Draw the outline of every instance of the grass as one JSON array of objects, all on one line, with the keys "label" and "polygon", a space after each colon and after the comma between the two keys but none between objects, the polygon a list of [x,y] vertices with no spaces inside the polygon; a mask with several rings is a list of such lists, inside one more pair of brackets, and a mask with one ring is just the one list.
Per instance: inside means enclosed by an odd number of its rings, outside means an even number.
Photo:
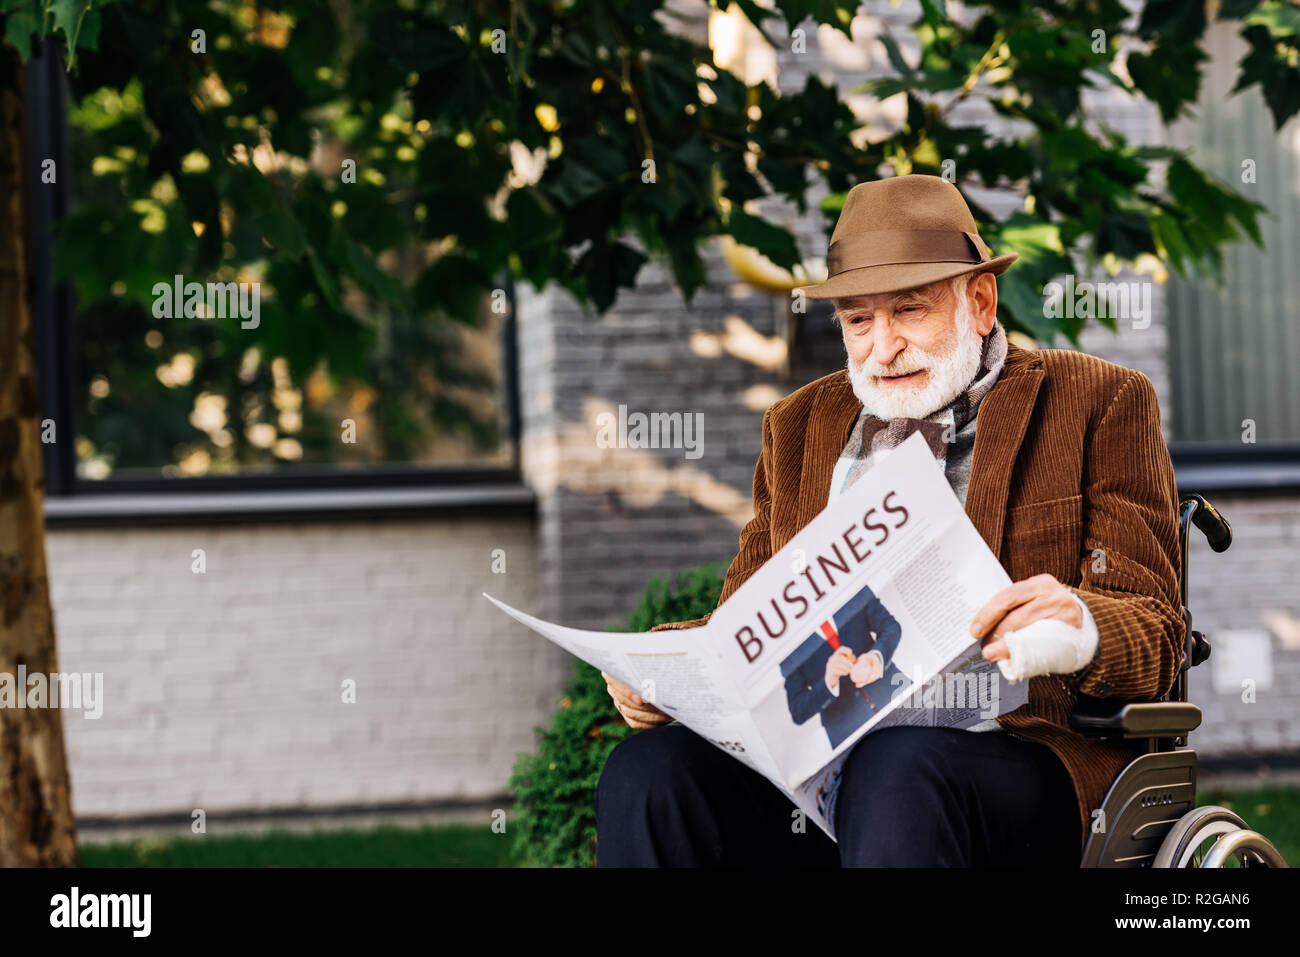
[{"label": "grass", "polygon": [[1300,787],[1269,787],[1257,790],[1241,791],[1227,791],[1216,789],[1198,789],[1198,803],[1202,805],[1220,805],[1233,811],[1244,820],[1247,826],[1271,841],[1291,867],[1300,867]]},{"label": "grass", "polygon": [[493,833],[488,826],[451,825],[413,829],[388,826],[369,830],[333,830],[304,833],[276,831],[259,834],[220,836],[191,835],[102,844],[81,845],[82,867],[402,867],[507,867],[515,864],[510,852],[511,835]]},{"label": "grass", "polygon": [[[511,851],[512,836],[494,833],[486,826],[448,825],[422,828],[383,827],[369,830],[333,830],[304,833],[273,831],[262,834],[183,836],[81,846],[82,864],[86,867],[505,867],[519,866]],[[1247,791],[1201,790],[1198,803],[1223,805],[1239,814],[1249,826],[1271,840],[1290,864],[1300,867],[1300,787],[1274,787]]]}]

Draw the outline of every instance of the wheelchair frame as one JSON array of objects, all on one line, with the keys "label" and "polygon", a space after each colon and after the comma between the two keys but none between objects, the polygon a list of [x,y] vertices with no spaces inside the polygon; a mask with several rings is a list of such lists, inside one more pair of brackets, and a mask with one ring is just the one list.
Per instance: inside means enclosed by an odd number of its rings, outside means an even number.
[{"label": "wheelchair frame", "polygon": [[[1215,806],[1196,808],[1197,752],[1186,747],[1188,735],[1201,724],[1201,709],[1188,701],[1188,670],[1208,659],[1211,648],[1206,636],[1192,628],[1192,616],[1187,607],[1187,573],[1190,526],[1195,525],[1206,537],[1214,552],[1224,552],[1232,542],[1232,527],[1202,495],[1183,495],[1179,502],[1180,593],[1186,630],[1182,665],[1168,693],[1156,702],[1126,702],[1082,696],[1071,716],[1071,725],[1085,735],[1137,742],[1141,753],[1113,781],[1098,815],[1094,814],[1081,861],[1081,867],[1223,867],[1235,862],[1243,866],[1287,867],[1286,862],[1272,845],[1230,810]],[[1208,851],[1201,848],[1213,838]]]}]

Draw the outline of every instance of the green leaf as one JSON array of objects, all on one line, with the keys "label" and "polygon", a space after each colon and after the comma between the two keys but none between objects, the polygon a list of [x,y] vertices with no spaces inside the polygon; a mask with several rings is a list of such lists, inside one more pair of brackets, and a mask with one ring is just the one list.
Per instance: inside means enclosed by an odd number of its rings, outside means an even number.
[{"label": "green leaf", "polygon": [[449,253],[440,257],[422,272],[416,282],[413,292],[417,315],[424,315],[436,310],[464,324],[476,326],[485,294],[491,287],[491,280],[473,260],[456,253]]},{"label": "green leaf", "polygon": [[1261,0],[1220,0],[1217,17],[1218,20],[1242,19],[1261,4]]},{"label": "green leaf", "polygon": [[766,37],[763,26],[764,21],[778,16],[773,10],[767,9],[750,0],[732,0],[719,5],[724,11],[734,5],[738,6],[747,19],[757,28],[762,36]]},{"label": "green leaf", "polygon": [[796,242],[788,230],[751,215],[734,207],[727,218],[727,233],[740,244],[752,247],[780,267],[791,270],[801,259]]},{"label": "green leaf", "polygon": [[1184,234],[1176,218],[1164,213],[1155,213],[1150,220],[1153,235],[1156,241],[1159,255],[1180,275],[1186,275],[1185,268],[1197,258],[1187,238]]},{"label": "green leaf", "polygon": [[993,248],[995,253],[1016,252],[1020,258],[999,279],[999,308],[1007,313],[1014,326],[1043,341],[1050,342],[1057,331],[1056,320],[1045,316],[1043,286],[1054,277],[1074,271],[1074,266],[1063,245],[1060,225],[1025,213],[1015,213],[997,228]]},{"label": "green leaf", "polygon": [[578,270],[585,276],[586,290],[599,311],[603,312],[613,305],[619,289],[633,287],[636,276],[646,259],[642,253],[623,243],[597,242],[579,259]]},{"label": "green leaf", "polygon": [[1095,252],[1102,255],[1110,253],[1124,260],[1131,261],[1144,253],[1154,253],[1156,249],[1150,224],[1147,218],[1134,212],[1121,210],[1102,217],[1097,230]]},{"label": "green leaf", "polygon": [[1264,26],[1273,37],[1294,36],[1300,33],[1300,9],[1289,3],[1270,2],[1264,4],[1246,17],[1244,22],[1252,26]]},{"label": "green leaf", "polygon": [[686,230],[670,232],[667,244],[669,259],[675,279],[688,303],[695,292],[706,283],[706,270],[698,250],[694,235]]},{"label": "green leaf", "polygon": [[333,272],[327,268],[315,249],[308,249],[307,256],[309,267],[319,289],[330,306],[335,310],[341,310],[342,306],[338,282]]},{"label": "green leaf", "polygon": [[41,22],[39,17],[30,10],[23,9],[9,13],[5,19],[5,41],[15,49],[24,62],[31,57],[31,38],[34,33],[39,33],[41,29]]},{"label": "green leaf", "polygon": [[101,16],[98,10],[92,8],[85,11],[81,23],[77,41],[80,48],[92,51],[97,51],[101,24]]},{"label": "green leaf", "polygon": [[946,0],[921,0],[921,4],[924,20],[933,28],[938,29],[948,18],[946,6]]},{"label": "green leaf", "polygon": [[880,99],[885,99],[903,92],[909,92],[916,89],[921,85],[921,81],[915,78],[884,77],[867,81],[854,89],[854,92],[865,92],[870,93]]},{"label": "green leaf", "polygon": [[879,34],[879,40],[885,48],[888,59],[897,73],[904,77],[914,77],[914,71],[908,64],[896,40],[887,30]]},{"label": "green leaf", "polygon": [[1225,185],[1202,172],[1184,158],[1170,163],[1167,182],[1170,194],[1182,209],[1186,210],[1198,228],[1207,231],[1207,237],[1214,237],[1213,241],[1228,242],[1238,237],[1237,229],[1233,227],[1233,221],[1258,245],[1263,245],[1256,215],[1265,208],[1239,195]]},{"label": "green leaf", "polygon": [[776,5],[785,16],[787,24],[792,28],[810,16],[818,23],[828,24],[840,30],[851,38],[850,25],[859,3],[846,0],[776,0]]},{"label": "green leaf", "polygon": [[563,226],[544,196],[536,188],[526,187],[512,192],[506,203],[507,225],[512,245],[517,249],[548,245],[559,239]]},{"label": "green leaf", "polygon": [[1200,49],[1184,50],[1178,49],[1171,51],[1157,46],[1151,54],[1134,53],[1129,56],[1127,63],[1129,73],[1138,91],[1158,105],[1163,121],[1173,123],[1198,97],[1201,78],[1200,65],[1207,57]]},{"label": "green leaf", "polygon": [[1280,130],[1285,123],[1300,110],[1300,69],[1288,63],[1288,57],[1295,53],[1295,47],[1276,40],[1264,26],[1251,26],[1242,31],[1242,36],[1250,46],[1250,50],[1240,63],[1239,79],[1232,92],[1237,92],[1256,84],[1260,85],[1265,102],[1273,117],[1276,130]]},{"label": "green leaf", "polygon": [[1057,331],[1055,321],[1045,316],[1043,289],[1042,283],[1036,285],[1027,278],[1028,274],[1019,272],[1014,267],[998,278],[998,300],[999,312],[1005,313],[1009,320],[1006,325],[1024,332],[1036,339],[1045,342],[1051,342]]},{"label": "green leaf", "polygon": [[1138,31],[1139,35],[1146,37],[1160,37],[1162,41],[1173,41],[1180,45],[1198,42],[1204,34],[1207,24],[1205,3],[1190,3],[1185,0],[1146,0],[1142,8]]},{"label": "green leaf", "polygon": [[398,306],[401,302],[403,289],[401,283],[383,271],[370,253],[340,229],[336,229],[331,238],[331,257],[345,263],[349,273],[361,288],[372,297],[391,306]]},{"label": "green leaf", "polygon": [[644,102],[647,110],[664,122],[670,123],[682,115],[685,104],[696,102],[698,78],[690,64],[661,57],[654,57],[647,60],[643,65],[644,87]]},{"label": "green leaf", "polygon": [[266,240],[282,254],[296,260],[307,252],[308,243],[304,230],[296,218],[288,211],[279,207],[273,207],[256,218],[257,227]]},{"label": "green leaf", "polygon": [[[52,14],[53,26],[52,33],[63,32],[66,38],[68,53],[67,69],[70,71],[75,67],[79,40],[82,32],[83,22],[92,5],[92,0],[47,0],[47,9]],[[98,41],[98,19],[96,14],[94,25],[92,41]]]}]

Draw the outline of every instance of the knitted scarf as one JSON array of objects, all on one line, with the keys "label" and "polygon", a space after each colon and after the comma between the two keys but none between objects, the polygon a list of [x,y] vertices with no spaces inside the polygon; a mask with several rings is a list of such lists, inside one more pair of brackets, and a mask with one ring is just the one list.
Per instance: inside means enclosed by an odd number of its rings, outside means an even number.
[{"label": "knitted scarf", "polygon": [[921,432],[940,466],[946,472],[949,447],[965,432],[971,431],[980,401],[997,380],[1007,356],[1007,339],[1001,324],[996,321],[992,330],[984,338],[980,365],[971,383],[951,403],[922,419],[906,418],[884,420],[862,412],[843,451],[832,480],[831,493],[832,498],[847,488],[916,431]]}]

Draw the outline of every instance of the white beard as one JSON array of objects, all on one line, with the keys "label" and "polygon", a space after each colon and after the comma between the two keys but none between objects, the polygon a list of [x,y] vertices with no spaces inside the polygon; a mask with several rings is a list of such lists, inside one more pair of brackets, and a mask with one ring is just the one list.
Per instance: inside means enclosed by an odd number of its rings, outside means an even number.
[{"label": "white beard", "polygon": [[[883,420],[906,418],[922,419],[947,406],[970,385],[979,369],[984,340],[975,329],[969,302],[962,294],[955,313],[956,342],[947,354],[935,355],[909,345],[890,365],[882,366],[869,358],[859,365],[849,358],[847,368],[854,392],[868,414]],[[897,375],[922,369],[929,370],[924,386],[880,384],[877,378],[882,375]]]}]

